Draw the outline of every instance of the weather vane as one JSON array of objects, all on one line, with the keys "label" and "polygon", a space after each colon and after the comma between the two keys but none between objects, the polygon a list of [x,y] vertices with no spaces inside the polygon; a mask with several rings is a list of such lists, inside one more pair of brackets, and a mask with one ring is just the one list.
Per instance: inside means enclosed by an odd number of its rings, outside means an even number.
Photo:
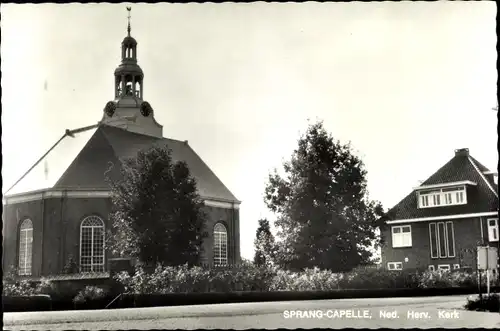
[{"label": "weather vane", "polygon": [[128,30],[128,36],[130,36],[131,28],[130,21],[131,15],[130,17],[131,7],[126,7],[126,8],[128,12],[128,27],[127,32]]}]

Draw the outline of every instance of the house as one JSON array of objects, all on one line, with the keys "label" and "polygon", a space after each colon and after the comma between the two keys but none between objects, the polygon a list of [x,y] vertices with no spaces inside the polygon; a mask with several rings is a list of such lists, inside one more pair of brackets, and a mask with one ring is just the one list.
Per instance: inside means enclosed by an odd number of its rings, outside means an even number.
[{"label": "house", "polygon": [[478,246],[487,245],[498,247],[499,241],[498,211],[499,207],[498,188],[495,178],[497,174],[488,169],[469,154],[469,149],[456,149],[454,157],[386,213],[384,220],[384,224],[381,228],[381,235],[384,242],[381,253],[383,266],[390,270],[415,269],[425,269],[434,270],[441,269],[476,268],[476,250]]},{"label": "house", "polygon": [[102,113],[102,119],[96,124],[74,130],[66,130],[60,139],[3,196],[3,271],[8,271],[12,265],[16,267],[20,276],[37,277],[60,274],[71,257],[77,261],[80,272],[108,273],[108,261],[113,258],[105,248],[106,230],[110,228],[108,217],[111,210],[110,188],[106,178],[119,179],[121,162],[125,158],[134,157],[138,151],[155,146],[165,146],[171,149],[173,161],[185,161],[197,183],[198,192],[204,202],[209,221],[205,228],[209,234],[204,243],[204,263],[221,265],[238,263],[240,259],[239,228],[239,200],[235,197],[187,142],[163,138],[163,128],[155,119],[153,107],[144,99],[144,74],[137,62],[137,41],[130,35],[130,21],[127,34],[121,45],[121,63],[116,69],[112,77],[114,83],[113,100],[106,103]]}]

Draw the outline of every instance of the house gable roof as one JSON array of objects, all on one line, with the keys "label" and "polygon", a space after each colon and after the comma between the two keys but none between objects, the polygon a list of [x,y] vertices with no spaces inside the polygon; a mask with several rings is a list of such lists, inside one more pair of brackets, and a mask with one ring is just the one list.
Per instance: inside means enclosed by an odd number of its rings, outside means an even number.
[{"label": "house gable roof", "polygon": [[471,181],[478,185],[467,186],[467,204],[451,206],[445,206],[430,208],[418,208],[418,198],[417,189],[413,191],[386,213],[384,220],[409,220],[419,218],[437,217],[450,215],[469,214],[494,211],[498,210],[498,192],[488,179],[481,173],[489,170],[479,163],[467,153],[457,153],[453,158],[440,168],[426,180],[421,185],[421,186],[442,184],[456,182]]}]

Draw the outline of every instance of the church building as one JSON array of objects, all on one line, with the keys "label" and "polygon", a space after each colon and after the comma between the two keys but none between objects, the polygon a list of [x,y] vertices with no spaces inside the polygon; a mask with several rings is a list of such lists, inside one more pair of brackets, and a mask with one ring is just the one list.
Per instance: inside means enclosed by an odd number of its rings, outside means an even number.
[{"label": "church building", "polygon": [[130,18],[129,14],[128,33],[121,43],[121,63],[114,72],[114,100],[106,103],[101,120],[97,124],[63,132],[62,136],[3,196],[3,267],[4,273],[13,267],[17,268],[18,275],[36,277],[61,274],[65,265],[71,257],[77,262],[80,272],[107,273],[109,259],[113,258],[104,246],[106,230],[111,226],[108,216],[111,209],[110,189],[105,178],[119,179],[121,160],[135,156],[138,151],[153,146],[167,146],[172,152],[173,161],[185,161],[197,183],[199,194],[203,199],[209,220],[206,226],[209,236],[204,243],[204,263],[217,265],[234,264],[240,262],[239,219],[239,201],[196,153],[188,142],[164,138],[162,126],[155,119],[155,111],[145,99],[145,76],[138,62],[138,42],[131,36]]}]

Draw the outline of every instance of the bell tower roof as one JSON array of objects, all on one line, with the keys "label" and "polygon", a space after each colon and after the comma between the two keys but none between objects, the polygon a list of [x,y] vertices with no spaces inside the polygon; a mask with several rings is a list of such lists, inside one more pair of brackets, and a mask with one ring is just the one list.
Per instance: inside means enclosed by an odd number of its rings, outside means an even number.
[{"label": "bell tower roof", "polygon": [[137,41],[131,35],[131,27],[130,18],[131,7],[127,7],[128,17],[127,35],[123,40],[121,44],[121,62],[114,72],[114,93],[115,97],[114,101],[109,101],[106,105],[101,123],[112,126],[116,126],[134,132],[158,137],[162,137],[162,126],[155,121],[154,116],[154,112],[150,104],[144,100],[144,74],[137,62]]}]

